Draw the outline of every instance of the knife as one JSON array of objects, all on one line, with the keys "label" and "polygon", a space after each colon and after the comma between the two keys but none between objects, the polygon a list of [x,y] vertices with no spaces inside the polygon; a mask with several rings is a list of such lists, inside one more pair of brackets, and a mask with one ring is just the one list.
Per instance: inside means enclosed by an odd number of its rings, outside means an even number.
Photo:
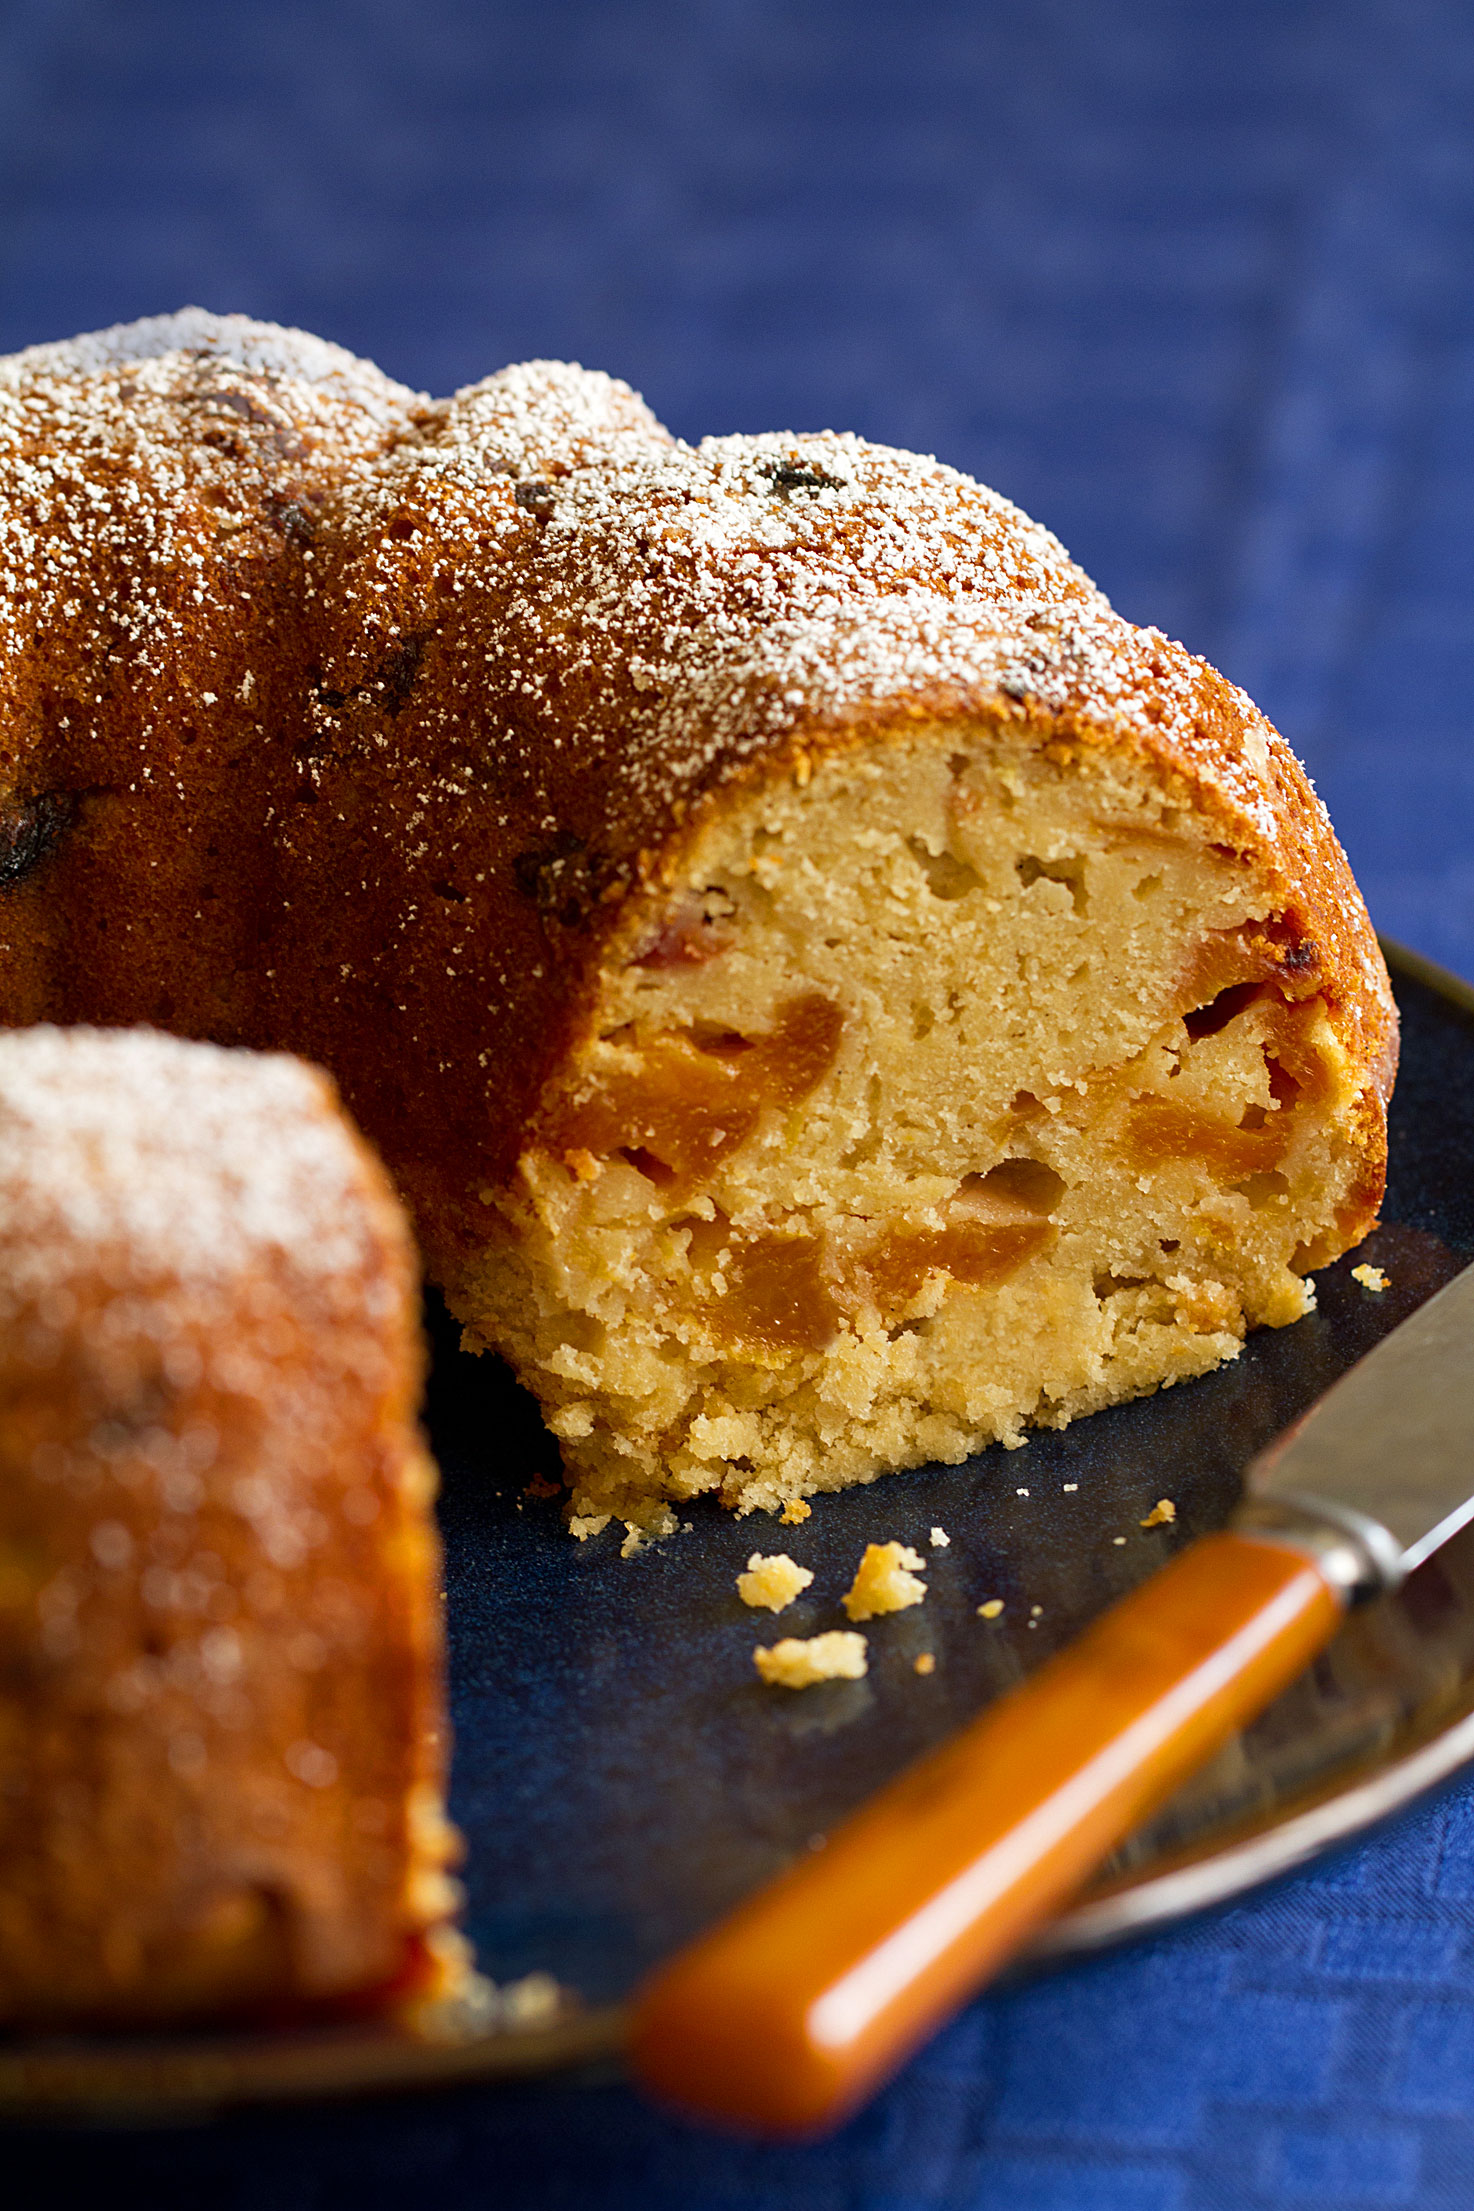
[{"label": "knife", "polygon": [[1474,1270],[1470,1266],[1383,1340],[1249,1465],[1243,1501],[1225,1531],[1197,1540],[958,1735],[909,1769],[809,1855],[655,1972],[634,1999],[629,2051],[634,2077],[659,2099],[721,2124],[776,2137],[819,2133],[850,2114],[1084,1882],[1097,1863],[1223,1743],[1271,1701],[1332,1638],[1347,1610],[1393,1589],[1474,1516]]}]

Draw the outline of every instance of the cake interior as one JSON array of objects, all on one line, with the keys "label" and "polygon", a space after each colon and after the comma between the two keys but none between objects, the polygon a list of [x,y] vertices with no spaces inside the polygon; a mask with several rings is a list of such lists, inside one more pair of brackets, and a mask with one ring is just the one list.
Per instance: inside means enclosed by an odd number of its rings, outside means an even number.
[{"label": "cake interior", "polygon": [[450,1289],[472,1336],[498,1345],[541,1399],[575,1482],[577,1527],[612,1513],[659,1524],[657,1502],[714,1490],[742,1511],[932,1460],[946,1462],[1208,1369],[1236,1353],[1247,1326],[1292,1322],[1313,1302],[1307,1269],[1343,1248],[1365,1197],[1351,1119],[1357,1082],[1318,995],[1290,998],[1267,888],[1164,772],[1119,756],[1052,757],[993,727],[948,725],[832,758],[751,791],[696,835],[666,893],[628,921],[622,957],[607,966],[593,1035],[549,1099],[512,1189],[481,1194],[510,1231]]}]

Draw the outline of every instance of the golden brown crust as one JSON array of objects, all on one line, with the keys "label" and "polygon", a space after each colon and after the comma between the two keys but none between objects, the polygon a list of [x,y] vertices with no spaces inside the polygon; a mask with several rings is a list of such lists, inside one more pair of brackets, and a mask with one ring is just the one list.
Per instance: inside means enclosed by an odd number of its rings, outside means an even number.
[{"label": "golden brown crust", "polygon": [[[1242,693],[1180,647],[1121,621],[1050,535],[994,494],[934,462],[833,434],[673,442],[623,385],[553,363],[514,368],[433,407],[356,365],[316,379],[292,369],[293,337],[242,324],[206,356],[166,350],[142,370],[23,356],[5,373],[7,505],[29,517],[28,615],[5,634],[4,699],[17,734],[13,838],[50,854],[4,894],[3,1017],[132,1020],[300,1049],[327,1061],[412,1202],[433,1273],[450,1272],[479,1235],[476,1193],[505,1181],[542,1092],[592,1013],[602,962],[647,930],[685,842],[709,811],[766,776],[805,774],[820,754],[966,718],[1047,748],[1106,747],[1147,757],[1276,894],[1264,953],[1290,993],[1319,991],[1365,1080],[1366,1153],[1376,1167],[1397,1039],[1390,990],[1362,903],[1324,812],[1288,748]],[[147,393],[148,437],[137,440],[120,412],[126,380]],[[133,857],[145,845],[160,861],[145,881]]]},{"label": "golden brown crust", "polygon": [[278,2016],[403,1983],[453,1899],[443,1870],[449,1834],[439,1810],[446,1755],[432,1472],[415,1425],[421,1370],[416,1272],[404,1221],[380,1168],[340,1117],[327,1079],[293,1061],[213,1051],[137,1030],[123,1035],[41,1028],[0,1040],[0,2026],[130,2023],[268,2010]]},{"label": "golden brown crust", "polygon": [[408,421],[411,396],[336,351],[234,319],[193,315],[23,354],[0,366],[0,705],[7,731],[0,856],[4,1018],[152,1022],[232,1042],[270,1029],[262,999],[262,930],[283,896],[275,864],[275,828],[297,782],[293,748],[310,648],[300,617],[304,569],[323,500],[346,471],[379,454]]}]

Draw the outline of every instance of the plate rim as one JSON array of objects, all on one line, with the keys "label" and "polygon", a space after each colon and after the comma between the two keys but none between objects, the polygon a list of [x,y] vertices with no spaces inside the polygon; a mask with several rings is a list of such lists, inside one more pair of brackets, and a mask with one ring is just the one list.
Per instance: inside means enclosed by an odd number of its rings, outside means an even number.
[{"label": "plate rim", "polygon": [[[198,2122],[245,2105],[281,2105],[388,2092],[411,2093],[583,2072],[605,2079],[624,2042],[626,2006],[580,2007],[541,2028],[505,2029],[462,2041],[434,2043],[385,2025],[299,2034],[61,2038],[0,2044],[0,2124],[35,2126],[126,2119],[128,2124]],[[1013,1983],[1163,1931],[1255,1893],[1404,1812],[1474,1760],[1474,1709],[1458,1709],[1445,1725],[1372,1773],[1338,1788],[1331,1778],[1274,1825],[1242,1832],[1205,1856],[1191,1848],[1140,1878],[1122,1874],[1055,1917],[1017,1959],[1005,1978]],[[1474,985],[1422,954],[1381,935],[1387,966],[1474,1019]]]}]

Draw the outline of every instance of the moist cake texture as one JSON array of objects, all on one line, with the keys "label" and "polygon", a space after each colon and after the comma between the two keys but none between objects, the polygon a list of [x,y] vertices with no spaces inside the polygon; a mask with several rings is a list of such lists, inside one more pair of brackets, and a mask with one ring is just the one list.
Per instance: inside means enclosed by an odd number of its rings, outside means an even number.
[{"label": "moist cake texture", "polygon": [[753,1653],[755,1666],[764,1683],[799,1690],[827,1680],[855,1680],[864,1678],[868,1671],[866,1637],[850,1630],[834,1630],[808,1638],[785,1637],[773,1646],[757,1646]]},{"label": "moist cake texture", "polygon": [[743,1602],[753,1608],[764,1607],[776,1613],[785,1609],[815,1580],[812,1570],[803,1567],[786,1554],[765,1555],[754,1552],[749,1558],[747,1570],[736,1578],[737,1591]]},{"label": "moist cake texture", "polygon": [[612,1513],[651,1525],[703,1490],[747,1510],[978,1448],[1204,1371],[1309,1305],[1307,1275],[1371,1226],[1382,1189],[1396,1014],[1365,910],[1323,810],[1285,744],[1239,689],[1161,635],[1123,622],[1052,537],[1003,499],[934,461],[832,433],[674,441],[623,384],[562,364],[528,363],[432,403],[314,339],[192,311],[0,364],[0,554],[16,587],[0,625],[0,683],[10,734],[0,917],[0,1018],[133,1022],[303,1052],[330,1067],[410,1204],[428,1265],[469,1334],[507,1355],[560,1438],[582,1528]]},{"label": "moist cake texture", "polygon": [[852,1623],[903,1609],[924,1601],[929,1590],[921,1576],[928,1562],[919,1553],[898,1541],[867,1544],[850,1589],[840,1601]]},{"label": "moist cake texture", "polygon": [[339,1114],[328,1080],[304,1065],[160,1037],[40,1028],[0,1038],[0,2028],[140,2024],[252,2014],[302,2018],[325,2006],[427,1997],[458,1961],[447,1862],[456,1848],[440,1804],[446,1755],[432,1469],[415,1426],[421,1367],[415,1270],[406,1225],[381,1170]]}]

